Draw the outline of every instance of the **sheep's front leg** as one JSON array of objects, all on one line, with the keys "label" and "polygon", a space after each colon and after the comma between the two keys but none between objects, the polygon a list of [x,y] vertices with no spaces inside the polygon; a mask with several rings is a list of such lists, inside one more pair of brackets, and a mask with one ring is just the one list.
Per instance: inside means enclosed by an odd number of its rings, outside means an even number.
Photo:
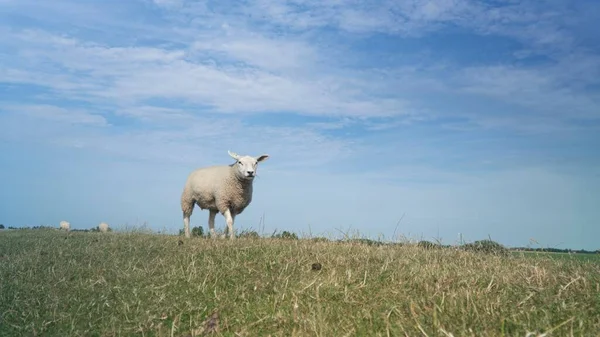
[{"label": "sheep's front leg", "polygon": [[216,215],[218,212],[213,210],[209,210],[209,215],[208,224],[211,238],[216,238],[216,233],[214,227],[215,219]]},{"label": "sheep's front leg", "polygon": [[229,208],[224,212],[224,217],[225,217],[229,234],[230,239],[235,239],[234,231],[233,230],[233,226],[235,215],[232,215],[232,214]]},{"label": "sheep's front leg", "polygon": [[190,220],[190,216],[189,215],[185,215],[184,218],[184,231],[186,239],[191,237],[190,233],[189,224]]}]

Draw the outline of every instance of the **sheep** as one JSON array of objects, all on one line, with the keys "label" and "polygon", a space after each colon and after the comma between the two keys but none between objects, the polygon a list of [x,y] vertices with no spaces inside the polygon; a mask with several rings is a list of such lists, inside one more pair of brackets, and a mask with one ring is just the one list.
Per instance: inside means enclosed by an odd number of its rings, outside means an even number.
[{"label": "sheep", "polygon": [[103,222],[101,222],[98,226],[98,230],[101,232],[105,233],[108,232],[109,227],[107,223]]},{"label": "sheep", "polygon": [[257,157],[247,156],[241,156],[228,150],[228,154],[236,160],[233,164],[207,167],[197,169],[191,172],[186,181],[181,197],[181,207],[183,214],[184,229],[186,238],[190,238],[189,221],[196,203],[201,210],[208,209],[209,213],[208,223],[211,237],[215,237],[214,223],[216,214],[220,213],[225,218],[230,239],[234,239],[233,225],[236,216],[242,213],[252,200],[253,182],[256,175],[257,164],[269,158],[266,153]]},{"label": "sheep", "polygon": [[69,231],[70,229],[70,223],[66,221],[61,221],[60,224],[60,229],[62,230]]}]

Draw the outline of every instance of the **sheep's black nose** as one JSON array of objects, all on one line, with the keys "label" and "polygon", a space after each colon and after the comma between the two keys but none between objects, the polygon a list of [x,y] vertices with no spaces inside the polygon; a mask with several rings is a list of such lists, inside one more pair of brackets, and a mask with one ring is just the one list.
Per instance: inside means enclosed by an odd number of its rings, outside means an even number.
[{"label": "sheep's black nose", "polygon": [[248,176],[253,176],[254,174],[254,172],[252,171],[247,171]]}]

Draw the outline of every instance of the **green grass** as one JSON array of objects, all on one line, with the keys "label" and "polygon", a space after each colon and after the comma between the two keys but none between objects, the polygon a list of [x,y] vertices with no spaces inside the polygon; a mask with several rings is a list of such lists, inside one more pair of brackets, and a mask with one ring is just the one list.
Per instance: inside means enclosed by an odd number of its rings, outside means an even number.
[{"label": "green grass", "polygon": [[[201,335],[209,322],[218,327],[216,335],[240,336],[526,336],[527,332],[552,336],[595,336],[600,330],[600,262],[594,261],[508,254],[504,256],[446,249],[426,249],[412,245],[381,246],[356,243],[318,242],[307,240],[260,239],[216,240],[195,238],[178,245],[180,237],[138,233],[69,233],[47,230],[0,230],[0,336],[184,336]],[[322,263],[322,270],[312,270],[311,265],[316,262]]]},{"label": "green grass", "polygon": [[587,261],[600,263],[600,254],[588,254],[576,253],[568,254],[570,253],[547,252],[525,251],[512,251],[512,253],[518,256],[548,258],[553,259],[576,260]]}]

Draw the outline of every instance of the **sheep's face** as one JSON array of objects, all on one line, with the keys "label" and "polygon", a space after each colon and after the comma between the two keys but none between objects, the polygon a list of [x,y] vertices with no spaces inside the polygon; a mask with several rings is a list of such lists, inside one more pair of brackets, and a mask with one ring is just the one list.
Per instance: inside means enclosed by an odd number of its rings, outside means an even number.
[{"label": "sheep's face", "polygon": [[235,159],[236,159],[236,163],[234,165],[236,169],[237,174],[241,177],[248,180],[252,180],[256,175],[258,163],[267,159],[269,156],[265,154],[258,157],[246,156],[240,156],[234,153],[230,152],[229,151],[229,155]]}]

